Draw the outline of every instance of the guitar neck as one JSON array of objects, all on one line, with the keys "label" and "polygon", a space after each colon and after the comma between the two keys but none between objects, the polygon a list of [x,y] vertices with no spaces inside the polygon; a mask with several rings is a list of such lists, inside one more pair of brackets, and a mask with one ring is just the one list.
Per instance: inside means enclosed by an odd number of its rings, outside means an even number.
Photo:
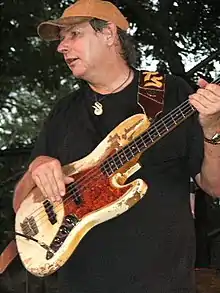
[{"label": "guitar neck", "polygon": [[142,153],[148,149],[158,141],[174,129],[189,117],[196,112],[195,108],[190,104],[188,100],[187,100],[174,109],[163,117],[151,125],[146,131],[136,138],[130,143],[116,153],[110,157],[103,163],[103,167],[108,176],[110,176],[114,173],[120,168],[134,157],[140,153]]},{"label": "guitar neck", "polygon": [[[132,158],[148,149],[158,141],[169,133],[184,121],[196,112],[196,109],[190,104],[189,100],[186,100],[163,117],[151,125],[146,131],[136,138],[130,143],[113,155],[106,160],[102,165],[103,168],[108,176],[110,176],[113,174],[124,165],[132,159]],[[220,84],[220,76],[211,82],[215,84]]]}]

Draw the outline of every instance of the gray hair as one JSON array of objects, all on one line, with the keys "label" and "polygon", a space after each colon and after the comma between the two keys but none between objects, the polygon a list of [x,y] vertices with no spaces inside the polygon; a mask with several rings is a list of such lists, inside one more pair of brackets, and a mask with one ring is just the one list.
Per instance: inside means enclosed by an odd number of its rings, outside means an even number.
[{"label": "gray hair", "polygon": [[[134,41],[131,35],[130,35],[125,31],[117,27],[117,32],[119,40],[121,47],[121,53],[120,51],[121,56],[126,62],[130,67],[135,67],[137,62],[137,54],[135,46]],[[89,22],[92,27],[96,32],[101,32],[106,26],[107,28],[108,23],[107,21],[94,18],[89,21]]]}]

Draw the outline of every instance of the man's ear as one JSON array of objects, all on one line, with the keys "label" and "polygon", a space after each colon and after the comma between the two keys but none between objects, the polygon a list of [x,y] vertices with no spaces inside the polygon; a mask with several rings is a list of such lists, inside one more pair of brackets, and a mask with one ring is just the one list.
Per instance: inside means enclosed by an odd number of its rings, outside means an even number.
[{"label": "man's ear", "polygon": [[103,29],[103,34],[104,34],[107,45],[110,46],[114,44],[117,38],[117,28],[115,24],[109,22],[107,26]]}]

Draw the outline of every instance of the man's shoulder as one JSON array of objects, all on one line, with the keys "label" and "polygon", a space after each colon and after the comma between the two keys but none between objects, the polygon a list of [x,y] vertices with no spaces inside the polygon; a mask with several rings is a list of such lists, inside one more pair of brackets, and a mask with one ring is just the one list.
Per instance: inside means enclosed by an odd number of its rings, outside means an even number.
[{"label": "man's shoulder", "polygon": [[174,86],[176,86],[178,88],[185,89],[187,91],[192,91],[193,93],[192,82],[190,85],[190,80],[187,79],[187,77],[184,77],[172,74],[166,74],[166,76],[167,82],[168,82]]},{"label": "man's shoulder", "polygon": [[82,86],[78,86],[80,87],[77,87],[77,89],[73,89],[75,90],[68,93],[68,94],[62,97],[57,101],[55,106],[57,107],[61,107],[68,106],[73,103],[77,103],[78,99],[80,99],[80,98],[82,94],[83,90]]},{"label": "man's shoulder", "polygon": [[166,74],[165,92],[168,99],[173,99],[177,101],[177,103],[180,103],[187,99],[188,99],[189,95],[191,95],[194,91],[193,87],[189,83],[186,78],[179,76],[171,74]]},{"label": "man's shoulder", "polygon": [[60,112],[65,111],[71,108],[74,108],[82,98],[82,97],[84,90],[84,86],[80,86],[75,89],[66,95],[57,100],[57,101],[54,106],[52,110],[54,112]]}]

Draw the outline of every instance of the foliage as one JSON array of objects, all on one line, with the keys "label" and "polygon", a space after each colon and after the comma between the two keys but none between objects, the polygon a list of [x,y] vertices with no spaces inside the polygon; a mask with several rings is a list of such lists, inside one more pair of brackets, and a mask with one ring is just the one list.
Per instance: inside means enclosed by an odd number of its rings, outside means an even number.
[{"label": "foliage", "polygon": [[[10,230],[13,225],[14,216],[11,206],[12,193],[15,183],[25,168],[30,149],[38,133],[42,123],[55,102],[70,91],[74,90],[77,82],[71,75],[61,56],[56,52],[57,42],[47,43],[40,40],[37,35],[36,27],[43,20],[59,17],[62,13],[63,9],[73,2],[69,0],[56,1],[52,0],[5,0],[0,2],[0,19],[1,28],[0,61],[0,148],[2,152],[0,156],[0,228],[1,248],[6,245],[11,236]],[[128,18],[132,33],[142,57],[139,64],[144,63],[147,68],[152,68],[152,63],[156,61],[158,70],[169,72],[188,78],[186,72],[186,61],[191,59],[198,64],[204,57],[209,56],[220,49],[219,43],[220,27],[220,9],[218,0],[123,0],[111,1],[116,3]],[[212,62],[198,69],[197,74],[191,77],[194,81],[198,74],[211,78],[209,72],[215,68],[216,62]],[[25,292],[14,285],[13,289],[8,288],[5,292]],[[24,275],[17,274],[17,278],[24,280]],[[21,269],[17,268],[13,272],[13,276]],[[0,284],[3,279],[9,280],[5,277],[0,279]]]},{"label": "foliage", "polygon": [[[47,43],[42,41],[37,37],[36,27],[42,20],[59,17],[66,6],[73,1],[64,1],[44,0],[40,1],[20,0],[8,0],[1,3],[1,51],[0,62],[1,66],[0,91],[0,148],[18,147],[32,143],[39,129],[41,123],[56,100],[70,91],[74,89],[75,82],[63,61],[62,56],[56,53],[57,42]],[[219,34],[219,6],[217,1],[203,0],[197,1],[181,0],[177,1],[165,0],[156,1],[130,0],[114,1],[128,17],[132,28],[136,30],[134,37],[140,49],[141,45],[145,57],[151,56],[158,61],[158,68],[167,71],[184,76],[185,72],[182,58],[192,53],[198,63],[203,56],[210,55],[219,48],[218,38]]]}]

